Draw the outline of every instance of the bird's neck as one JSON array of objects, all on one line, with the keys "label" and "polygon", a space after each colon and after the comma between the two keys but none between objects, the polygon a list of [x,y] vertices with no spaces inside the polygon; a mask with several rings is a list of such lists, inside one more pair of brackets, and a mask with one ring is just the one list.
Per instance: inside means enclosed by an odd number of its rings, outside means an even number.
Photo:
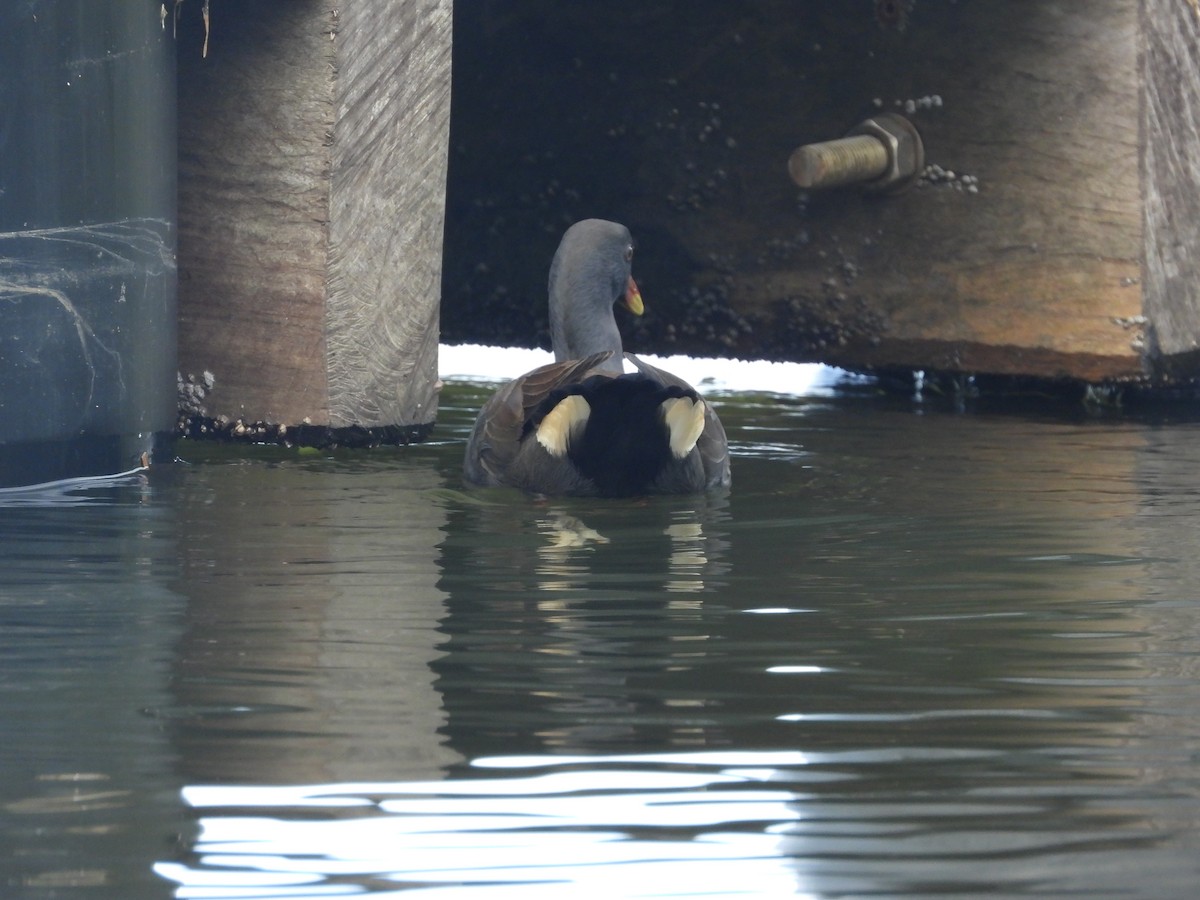
[{"label": "bird's neck", "polygon": [[614,319],[610,315],[606,321],[602,318],[595,319],[589,323],[572,320],[562,323],[560,328],[555,329],[552,335],[554,352],[556,361],[582,358],[598,352],[611,351],[618,360],[622,352],[622,343],[620,334]]},{"label": "bird's neck", "polygon": [[552,265],[549,282],[550,300],[549,306],[552,346],[557,362],[583,358],[600,352],[610,352],[614,355],[603,368],[619,374],[622,370],[622,339],[616,323],[614,305],[617,298],[616,286],[610,274],[589,259],[584,265],[568,253],[564,258],[557,257]]}]

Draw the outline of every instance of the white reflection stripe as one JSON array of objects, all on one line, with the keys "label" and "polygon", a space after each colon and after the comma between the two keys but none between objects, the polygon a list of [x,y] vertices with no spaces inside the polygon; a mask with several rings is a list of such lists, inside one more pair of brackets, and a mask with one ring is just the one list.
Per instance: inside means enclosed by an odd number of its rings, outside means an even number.
[{"label": "white reflection stripe", "polygon": [[[404,890],[404,897],[431,893],[440,900],[460,896],[474,898],[601,896],[608,898],[637,898],[798,897],[795,871],[778,854],[778,839],[764,835],[737,835],[690,841],[617,841],[584,845],[587,835],[580,835],[580,853],[573,857],[557,856],[559,848],[549,848],[555,856],[548,862],[548,847],[530,840],[524,855],[514,855],[515,848],[500,850],[496,866],[488,856],[463,855],[462,849],[435,861],[422,851],[417,866],[398,868],[408,848],[393,848],[387,859],[378,859],[379,867],[321,867],[322,860],[304,860],[262,855],[204,857],[201,864],[226,867],[220,873],[163,863],[155,871],[181,885],[177,898],[313,896],[341,893],[335,885],[309,886],[314,878],[361,875],[428,886]],[[299,867],[320,875],[296,874]],[[371,893],[372,897],[391,896],[393,892]],[[445,861],[445,868],[430,864]],[[578,890],[597,891],[583,895]]]},{"label": "white reflection stripe", "polygon": [[187,786],[181,792],[186,803],[195,808],[214,807],[349,807],[374,805],[367,797],[421,794],[451,795],[514,796],[573,793],[578,791],[619,790],[679,790],[747,780],[735,775],[715,773],[693,773],[602,769],[583,772],[557,772],[526,778],[472,779],[420,782],[393,782],[287,786]]},{"label": "white reflection stripe", "polygon": [[704,827],[738,822],[767,823],[796,820],[795,794],[782,791],[739,791],[726,794],[608,794],[554,799],[522,798],[517,806],[509,798],[486,798],[383,802],[380,808],[390,815],[331,821],[282,820],[269,817],[203,817],[197,849],[206,852],[316,853],[341,858],[355,858],[361,854],[364,841],[420,835],[432,836],[422,846],[460,848],[477,844],[480,834],[517,831],[538,831],[542,842],[556,839],[546,833],[547,829],[637,829],[645,827]]},{"label": "white reflection stripe", "polygon": [[[793,395],[804,395],[829,390],[839,384],[867,382],[871,379],[853,375],[843,370],[819,364],[690,357],[682,355],[661,356],[639,354],[639,358],[655,366],[667,369],[695,386],[702,393],[713,391],[757,391]],[[553,360],[547,351],[477,345],[439,345],[439,372],[442,379],[503,381]]]},{"label": "white reflection stripe", "polygon": [[691,752],[644,754],[631,754],[607,756],[521,756],[481,757],[472,761],[471,766],[482,768],[537,768],[549,766],[580,765],[609,765],[613,764],[698,765],[718,767],[741,766],[766,767],[789,767],[806,765],[812,760],[808,754],[796,751],[701,751]]}]

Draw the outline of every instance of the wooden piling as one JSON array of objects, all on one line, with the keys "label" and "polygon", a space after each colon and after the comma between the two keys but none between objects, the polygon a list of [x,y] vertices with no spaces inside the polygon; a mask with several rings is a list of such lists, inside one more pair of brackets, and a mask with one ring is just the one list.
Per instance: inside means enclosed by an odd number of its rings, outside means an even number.
[{"label": "wooden piling", "polygon": [[1149,324],[1147,352],[1154,371],[1165,378],[1193,378],[1200,374],[1200,3],[1167,0],[1141,0],[1141,171],[1145,244],[1144,285],[1145,315]]},{"label": "wooden piling", "polygon": [[207,417],[342,427],[425,429],[436,415],[438,310],[450,97],[451,0],[392,3],[382,0],[259,2],[213,5],[209,35],[184,10],[179,35],[180,253],[180,369],[186,374],[211,373],[213,386],[200,401]]}]

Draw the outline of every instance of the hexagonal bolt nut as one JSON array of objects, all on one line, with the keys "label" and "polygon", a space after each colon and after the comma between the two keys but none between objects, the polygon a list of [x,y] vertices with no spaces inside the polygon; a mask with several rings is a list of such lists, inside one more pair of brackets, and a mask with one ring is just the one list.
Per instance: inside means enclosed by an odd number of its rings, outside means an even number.
[{"label": "hexagonal bolt nut", "polygon": [[855,184],[874,192],[892,192],[904,189],[919,177],[924,168],[923,144],[916,128],[904,117],[889,112],[864,120],[841,139],[801,146],[794,151],[788,162],[789,173],[796,184],[804,188],[823,189]]},{"label": "hexagonal bolt nut", "polygon": [[894,192],[904,189],[917,179],[923,171],[925,163],[923,143],[916,128],[908,119],[893,113],[884,113],[867,119],[851,130],[847,136],[870,134],[885,144],[888,157],[888,166],[883,175],[862,185],[870,191]]}]

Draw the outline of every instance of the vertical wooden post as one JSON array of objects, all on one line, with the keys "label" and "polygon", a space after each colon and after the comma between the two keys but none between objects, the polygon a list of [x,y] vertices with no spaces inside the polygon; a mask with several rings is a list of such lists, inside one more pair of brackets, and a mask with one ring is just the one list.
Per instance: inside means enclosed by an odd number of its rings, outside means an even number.
[{"label": "vertical wooden post", "polygon": [[436,407],[438,322],[450,104],[451,0],[429,0],[399,5],[382,0],[359,0],[342,5],[337,42],[338,85],[333,133],[328,304],[326,318],[330,422],[335,426],[431,423]]},{"label": "vertical wooden post", "polygon": [[1148,359],[1154,371],[1161,376],[1195,375],[1200,368],[1200,149],[1200,3],[1165,0],[1142,0],[1141,9],[1141,120],[1141,166],[1145,239],[1144,290],[1144,314],[1148,321]]},{"label": "vertical wooden post", "polygon": [[206,59],[197,15],[180,30],[180,357],[184,373],[211,372],[214,385],[203,400],[205,415],[288,424],[428,428],[436,412],[436,349],[450,91],[451,0],[390,3],[385,0],[256,0],[214,7]]}]

